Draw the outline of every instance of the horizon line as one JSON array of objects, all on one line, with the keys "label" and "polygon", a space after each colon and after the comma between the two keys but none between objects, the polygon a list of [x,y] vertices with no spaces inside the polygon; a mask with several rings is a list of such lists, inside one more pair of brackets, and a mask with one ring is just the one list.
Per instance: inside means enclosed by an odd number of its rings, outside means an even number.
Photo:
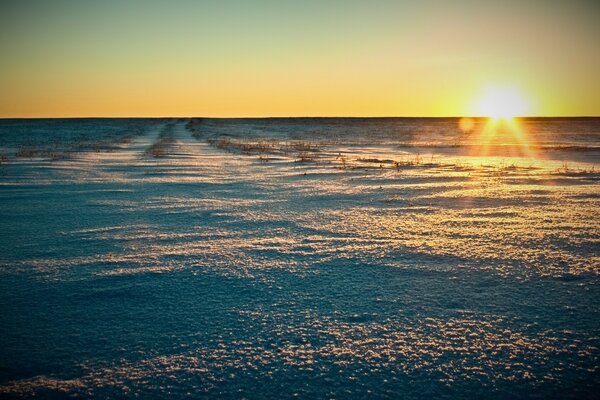
[{"label": "horizon line", "polygon": [[[187,118],[224,119],[331,119],[335,118],[356,119],[365,119],[420,118],[427,119],[471,118],[478,119],[492,118],[494,117],[481,115],[479,116],[462,115],[444,116],[419,116],[401,115],[393,116],[390,115],[382,116],[312,116],[308,115],[304,116],[192,116],[188,115],[164,116],[146,116],[133,115],[129,116],[33,116],[29,117],[23,116],[0,116],[0,120],[53,119],[159,119],[178,118],[182,119]],[[510,118],[524,119],[531,118],[600,118],[600,115],[527,115],[525,116],[515,116]]]}]

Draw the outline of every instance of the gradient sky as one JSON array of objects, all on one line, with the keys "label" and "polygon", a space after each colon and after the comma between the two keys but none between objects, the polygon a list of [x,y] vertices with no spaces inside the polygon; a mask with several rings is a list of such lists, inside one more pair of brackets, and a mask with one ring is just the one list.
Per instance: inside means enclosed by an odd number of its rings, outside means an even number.
[{"label": "gradient sky", "polygon": [[472,114],[472,102],[486,84],[514,85],[530,99],[532,115],[600,115],[600,5],[584,1],[407,1],[229,1],[75,0],[5,1],[0,2],[0,117],[125,116],[448,116]]}]

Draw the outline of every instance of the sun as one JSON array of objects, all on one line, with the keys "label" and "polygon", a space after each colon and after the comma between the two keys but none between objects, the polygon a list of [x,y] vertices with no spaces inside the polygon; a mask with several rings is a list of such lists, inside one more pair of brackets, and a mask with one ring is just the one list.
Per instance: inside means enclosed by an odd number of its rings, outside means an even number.
[{"label": "sun", "polygon": [[530,103],[526,97],[514,86],[506,86],[495,85],[486,87],[474,103],[473,108],[473,115],[490,117],[494,119],[510,119],[514,117],[528,115],[530,111]]},{"label": "sun", "polygon": [[474,132],[473,139],[474,146],[471,150],[479,156],[489,156],[493,154],[502,154],[520,157],[536,158],[535,145],[529,135],[525,125],[517,117],[530,115],[530,104],[528,100],[516,87],[507,85],[488,85],[481,93],[472,106],[473,115],[490,118],[475,130],[476,123],[470,118],[463,118],[459,120],[459,128],[466,132]]}]

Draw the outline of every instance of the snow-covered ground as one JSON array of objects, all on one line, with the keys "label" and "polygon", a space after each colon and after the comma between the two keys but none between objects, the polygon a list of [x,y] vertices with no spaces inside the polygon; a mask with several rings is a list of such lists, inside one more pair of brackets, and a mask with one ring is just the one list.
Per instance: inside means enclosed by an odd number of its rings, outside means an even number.
[{"label": "snow-covered ground", "polygon": [[[214,120],[182,119],[52,122],[0,121],[0,221],[0,395],[10,397],[116,397],[321,398],[538,397],[593,398],[600,388],[600,121],[592,119],[520,121],[522,134],[491,136],[480,119],[468,130],[459,130],[457,120],[333,119]],[[34,123],[40,134],[26,127]]]}]

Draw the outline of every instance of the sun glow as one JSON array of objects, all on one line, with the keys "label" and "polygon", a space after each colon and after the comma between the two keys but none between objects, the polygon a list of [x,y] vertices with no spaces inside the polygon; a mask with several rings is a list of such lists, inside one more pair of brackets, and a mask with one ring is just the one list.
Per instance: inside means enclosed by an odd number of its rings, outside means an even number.
[{"label": "sun glow", "polygon": [[480,116],[487,116],[496,119],[510,119],[517,116],[524,116],[530,114],[530,103],[526,97],[516,88],[511,86],[491,86],[486,88],[474,104],[473,110],[473,114]]},{"label": "sun glow", "polygon": [[531,110],[529,100],[516,87],[507,85],[491,85],[484,88],[473,104],[472,113],[477,116],[488,117],[488,120],[479,125],[475,124],[472,118],[464,118],[459,121],[459,128],[465,132],[474,132],[474,145],[471,149],[471,154],[483,157],[498,156],[537,158],[536,145],[529,136],[524,123],[515,117],[530,115]]}]

